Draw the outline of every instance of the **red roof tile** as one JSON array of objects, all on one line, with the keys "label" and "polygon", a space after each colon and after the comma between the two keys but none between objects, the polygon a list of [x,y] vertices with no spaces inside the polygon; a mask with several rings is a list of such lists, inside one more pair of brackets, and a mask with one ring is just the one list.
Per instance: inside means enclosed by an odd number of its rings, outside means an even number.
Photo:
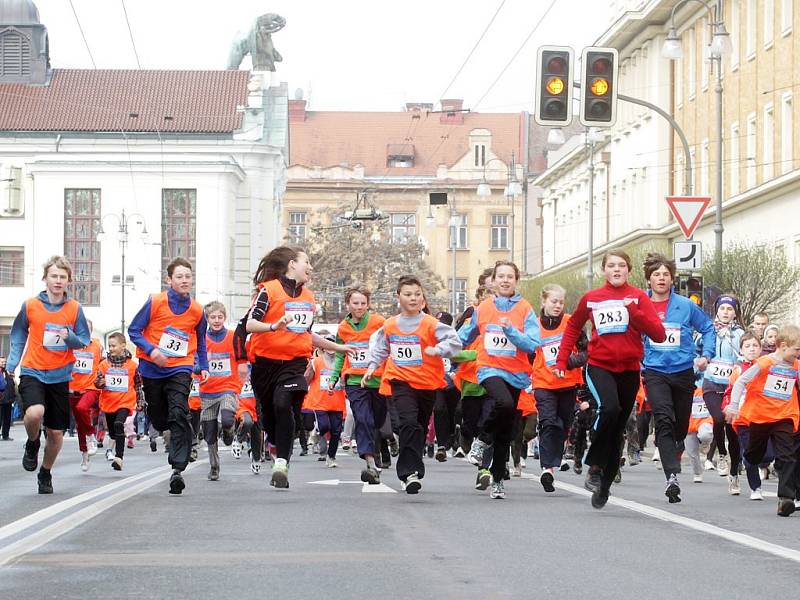
[{"label": "red roof tile", "polygon": [[[512,150],[520,162],[524,125],[522,115],[518,113],[464,113],[464,124],[440,123],[440,113],[413,112],[343,112],[307,111],[305,121],[290,123],[290,165],[329,167],[341,165],[353,166],[360,164],[365,166],[365,176],[389,176],[394,175],[435,176],[439,164],[452,165],[469,151],[469,133],[474,129],[488,129],[492,135],[492,151],[506,164],[510,163]],[[387,148],[397,144],[412,145],[414,150],[414,167],[387,168]]]},{"label": "red roof tile", "polygon": [[246,104],[249,73],[244,71],[94,70],[54,69],[50,84],[45,86],[0,84],[0,131],[96,131],[211,133],[228,133],[240,127],[241,115],[235,111],[237,106]]}]

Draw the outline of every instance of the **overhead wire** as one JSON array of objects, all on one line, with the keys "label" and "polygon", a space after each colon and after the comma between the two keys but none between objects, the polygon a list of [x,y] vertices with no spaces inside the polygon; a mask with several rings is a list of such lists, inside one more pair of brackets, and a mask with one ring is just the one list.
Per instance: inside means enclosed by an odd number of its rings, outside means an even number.
[{"label": "overhead wire", "polygon": [[86,37],[75,8],[72,0],[68,0],[70,5],[78,27],[88,54],[92,63],[94,69],[97,69],[97,67]]},{"label": "overhead wire", "polygon": [[121,2],[122,8],[127,26],[136,61],[138,68],[141,69],[141,65],[132,30],[125,4],[125,0],[120,0]]}]

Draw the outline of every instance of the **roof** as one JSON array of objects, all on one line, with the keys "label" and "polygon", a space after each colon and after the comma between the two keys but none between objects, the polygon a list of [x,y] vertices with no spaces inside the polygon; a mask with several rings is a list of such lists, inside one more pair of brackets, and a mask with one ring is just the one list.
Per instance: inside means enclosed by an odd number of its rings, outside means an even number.
[{"label": "roof", "polygon": [[54,69],[49,85],[0,84],[0,131],[165,132],[194,133],[228,133],[240,128],[241,114],[237,112],[237,106],[246,104],[249,72],[236,70],[203,71]]},{"label": "roof", "polygon": [[[440,113],[427,113],[423,111],[395,112],[356,112],[308,111],[304,122],[290,122],[290,166],[323,167],[363,165],[365,176],[435,176],[439,164],[453,165],[469,151],[469,133],[474,129],[488,129],[492,135],[491,149],[506,164],[510,163],[512,151],[516,153],[516,159],[520,161],[524,128],[524,119],[522,113],[464,113],[464,123],[440,122]],[[387,151],[397,145],[414,146],[414,167],[387,167]]]}]

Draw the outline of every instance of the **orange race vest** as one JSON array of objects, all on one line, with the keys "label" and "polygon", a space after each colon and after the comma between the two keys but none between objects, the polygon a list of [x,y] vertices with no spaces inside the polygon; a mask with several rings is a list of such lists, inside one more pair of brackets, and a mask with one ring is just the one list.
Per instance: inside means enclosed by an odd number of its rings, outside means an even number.
[{"label": "orange race vest", "polygon": [[[473,360],[460,363],[452,376],[454,384],[460,392],[465,381],[474,384],[478,384],[477,373],[477,361]],[[465,350],[477,350],[480,343],[480,336],[478,336]],[[472,322],[472,316],[464,320],[463,327]]]},{"label": "orange race vest", "polygon": [[343,390],[334,390],[332,393],[327,390],[331,375],[333,374],[333,368],[328,366],[323,356],[318,356],[313,359],[314,371],[314,377],[310,383],[308,392],[303,405],[303,409],[308,410],[331,411],[345,412],[345,395]]},{"label": "orange race vest", "polygon": [[575,387],[582,383],[582,369],[567,370],[563,379],[556,377],[552,370],[555,366],[563,334],[570,318],[570,314],[564,314],[560,324],[555,330],[547,330],[542,327],[540,321],[540,329],[542,338],[541,345],[535,355],[533,366],[533,388],[538,389],[554,390]]},{"label": "orange race vest", "polygon": [[[723,397],[723,403],[722,408],[725,409],[729,402],[732,388],[736,381],[742,375],[742,364],[737,364],[734,368],[730,376],[729,383]],[[733,428],[738,432],[739,427],[748,426],[749,422],[741,416],[741,411],[739,415],[732,423]],[[741,403],[744,403],[746,399],[746,392],[742,399]],[[727,403],[726,400],[726,395],[727,397]]]},{"label": "orange race vest", "polygon": [[425,352],[425,348],[435,346],[438,342],[435,332],[438,321],[433,316],[425,314],[416,330],[407,334],[398,328],[396,316],[386,320],[383,327],[385,337],[390,349],[390,354],[386,361],[380,392],[384,395],[391,395],[390,381],[395,380],[404,381],[413,388],[424,390],[433,390],[446,388],[444,362],[440,356],[428,356]]},{"label": "orange race vest", "polygon": [[507,312],[498,311],[494,303],[494,297],[489,297],[478,306],[478,321],[477,325],[482,342],[478,348],[477,363],[478,370],[488,367],[499,369],[512,373],[530,372],[530,364],[526,353],[516,348],[506,336],[499,324],[499,318],[504,317],[509,319],[514,327],[521,332],[524,330],[524,320],[532,309],[529,303],[523,299],[516,303],[513,309]]},{"label": "orange race vest", "polygon": [[267,323],[275,323],[286,314],[292,316],[292,321],[286,328],[271,332],[251,333],[251,350],[254,356],[259,356],[275,360],[291,360],[297,358],[310,357],[312,352],[312,342],[311,329],[316,309],[315,299],[312,292],[303,287],[299,296],[293,299],[285,292],[279,280],[271,280],[260,285],[268,293],[269,305],[263,321]]},{"label": "orange race vest", "polygon": [[211,337],[207,336],[206,340],[209,368],[209,376],[205,383],[200,385],[200,394],[213,394],[227,392],[238,394],[242,386],[237,370],[238,363],[235,361],[233,341],[234,337],[233,331],[227,330],[223,339],[219,342],[213,341]]},{"label": "orange race vest", "polygon": [[746,398],[740,409],[740,416],[750,423],[772,423],[787,419],[792,420],[795,431],[800,423],[800,407],[797,388],[800,363],[796,360],[791,367],[777,366],[770,356],[763,356],[754,363],[759,366],[759,374],[746,386]]},{"label": "orange race vest", "polygon": [[[149,321],[143,332],[143,337],[161,351],[167,358],[167,367],[187,366],[194,367],[194,358],[197,347],[197,337],[195,329],[203,317],[203,307],[193,299],[188,309],[181,315],[174,314],[169,306],[167,292],[151,295],[151,307]],[[137,348],[137,357],[150,361],[149,355]]]},{"label": "orange race vest", "polygon": [[89,345],[79,350],[73,351],[74,359],[72,373],[72,378],[68,385],[71,392],[82,392],[88,390],[97,390],[94,384],[96,377],[96,373],[101,361],[102,353],[102,348],[98,339],[92,339]]},{"label": "orange race vest", "polygon": [[195,411],[201,410],[200,387],[200,376],[198,375],[192,374],[192,381],[188,401],[189,409]]},{"label": "orange race vest", "polygon": [[112,366],[106,358],[100,364],[98,370],[105,377],[105,388],[100,390],[99,406],[101,411],[111,413],[121,409],[129,409],[133,414],[137,403],[137,396],[135,386],[135,380],[138,364],[134,359],[127,360],[124,365],[117,367]]},{"label": "orange race vest", "polygon": [[[338,335],[344,343],[358,348],[358,358],[352,359],[346,353],[340,377],[344,378],[349,374],[360,375],[365,373],[367,369],[369,360],[369,354],[368,352],[370,335],[382,327],[385,321],[384,317],[370,312],[366,326],[361,331],[356,331],[347,319],[341,321],[338,330]],[[382,375],[382,366],[374,372],[376,377]]]},{"label": "orange race vest", "polygon": [[713,420],[703,398],[702,386],[698,386],[694,392],[688,431],[690,433],[694,433],[698,432],[700,427],[703,423],[707,423],[713,426]]},{"label": "orange race vest", "polygon": [[255,395],[254,394],[251,381],[249,380],[241,386],[241,390],[239,394],[239,399],[238,408],[236,414],[236,419],[239,420],[246,411],[250,414],[254,422],[258,422],[257,416]]},{"label": "orange race vest", "polygon": [[533,392],[528,389],[520,391],[519,402],[518,400],[517,410],[521,411],[523,417],[527,416],[534,413],[538,413],[535,398]]},{"label": "orange race vest", "polygon": [[74,359],[73,351],[69,349],[58,331],[67,326],[74,331],[80,305],[75,299],[69,299],[61,305],[58,311],[52,312],[48,311],[38,297],[33,297],[26,301],[25,307],[29,330],[26,350],[21,363],[23,367],[38,370],[55,370],[71,364]]}]

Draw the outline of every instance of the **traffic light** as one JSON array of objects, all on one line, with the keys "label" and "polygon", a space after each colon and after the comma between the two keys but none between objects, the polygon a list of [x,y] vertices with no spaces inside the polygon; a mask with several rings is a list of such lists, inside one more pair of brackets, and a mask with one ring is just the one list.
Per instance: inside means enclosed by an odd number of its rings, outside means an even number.
[{"label": "traffic light", "polygon": [[573,76],[574,70],[574,52],[571,47],[555,46],[542,46],[537,51],[538,81],[536,88],[534,119],[538,124],[548,126],[568,126],[572,121]]},{"label": "traffic light", "polygon": [[581,79],[580,123],[586,126],[602,126],[606,127],[614,125],[616,118],[618,59],[618,51],[613,48],[589,47],[582,50]]},{"label": "traffic light", "polygon": [[703,276],[691,276],[686,279],[686,296],[697,305],[702,308],[703,304],[704,291],[703,284]]}]

